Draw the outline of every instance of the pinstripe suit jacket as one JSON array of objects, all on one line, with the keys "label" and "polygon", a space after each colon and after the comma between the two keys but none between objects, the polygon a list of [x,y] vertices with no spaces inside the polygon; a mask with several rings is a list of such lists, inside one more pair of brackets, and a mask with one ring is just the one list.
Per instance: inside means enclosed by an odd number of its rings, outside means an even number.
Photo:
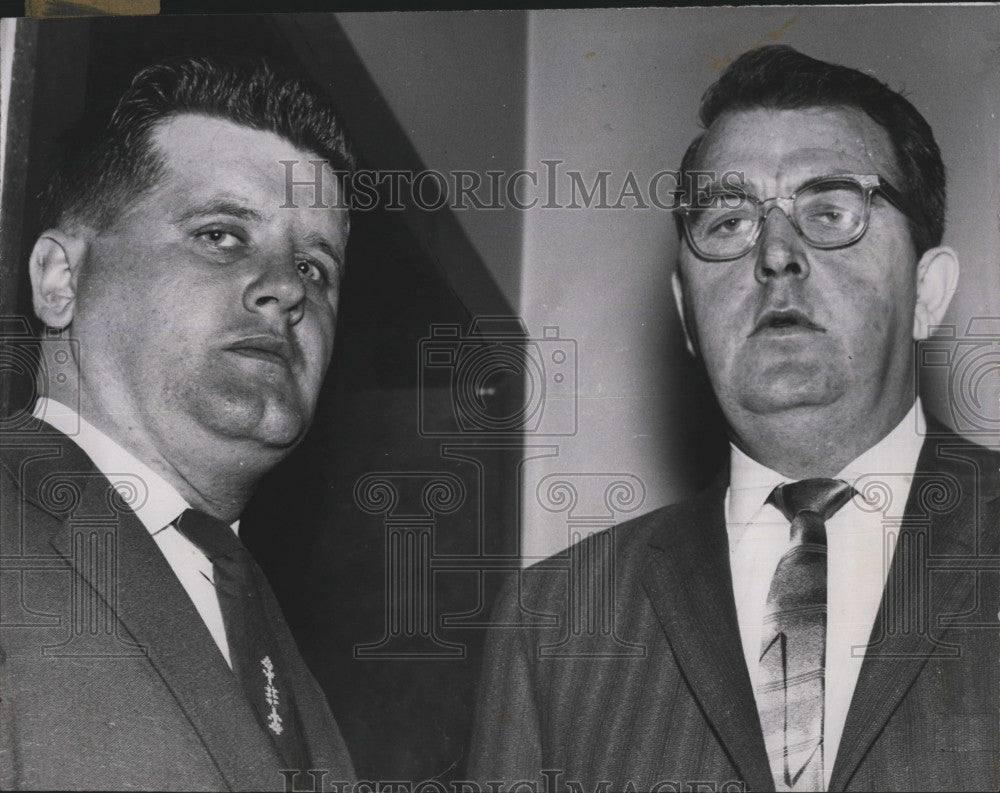
[{"label": "pinstripe suit jacket", "polygon": [[[115,495],[108,480],[70,439],[38,421],[25,432],[4,434],[0,447],[0,789],[284,790],[283,762],[183,588],[143,524]],[[275,687],[294,692],[311,766],[328,771],[327,782],[354,779],[350,758],[322,692],[298,652],[276,601],[267,587],[263,606],[282,647]],[[310,789],[314,781],[300,774],[299,789]]]},{"label": "pinstripe suit jacket", "polygon": [[[471,778],[481,781],[540,780],[551,790],[652,790],[708,790],[774,790],[737,624],[723,505],[729,472],[723,471],[711,487],[692,500],[654,512],[595,536],[513,578],[499,598],[484,668],[470,762]],[[886,526],[900,535],[834,766],[830,790],[996,790],[1000,784],[1000,517],[999,456],[958,437],[931,420],[901,526]]]}]

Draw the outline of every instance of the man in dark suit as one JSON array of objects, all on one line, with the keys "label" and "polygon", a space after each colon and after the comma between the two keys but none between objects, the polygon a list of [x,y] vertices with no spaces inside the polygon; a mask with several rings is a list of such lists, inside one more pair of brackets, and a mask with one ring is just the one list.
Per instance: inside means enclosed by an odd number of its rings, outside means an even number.
[{"label": "man in dark suit", "polygon": [[[348,230],[344,176],[354,165],[341,124],[323,92],[263,65],[223,66],[200,58],[151,66],[137,75],[109,118],[72,140],[49,188],[46,226],[30,257],[35,312],[47,328],[38,384],[46,390],[29,419],[5,428],[0,454],[3,559],[0,634],[0,788],[286,790],[299,769],[318,769],[316,777],[298,774],[305,789],[353,778],[352,762],[321,690],[302,660],[266,580],[237,538],[240,515],[259,479],[295,447],[308,428],[331,353]],[[288,162],[315,176],[313,185],[288,193]]]},{"label": "man in dark suit", "polygon": [[470,766],[477,781],[533,781],[546,790],[983,790],[1000,785],[1000,587],[996,570],[1000,500],[998,456],[955,435],[923,411],[914,389],[915,343],[941,321],[958,279],[955,253],[943,246],[944,168],[930,128],[910,102],[867,75],[777,46],[751,51],[734,62],[704,96],[700,113],[705,132],[689,146],[681,169],[693,177],[677,215],[682,240],[674,286],[690,349],[703,363],[732,438],[729,464],[701,495],[593,536],[568,552],[522,572],[501,595],[485,668]]}]

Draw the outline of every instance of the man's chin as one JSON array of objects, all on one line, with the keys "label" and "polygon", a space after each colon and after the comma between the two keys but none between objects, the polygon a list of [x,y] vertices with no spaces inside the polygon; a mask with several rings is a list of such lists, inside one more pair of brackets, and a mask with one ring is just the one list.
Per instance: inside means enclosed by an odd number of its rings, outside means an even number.
[{"label": "man's chin", "polygon": [[260,443],[279,452],[288,453],[301,441],[308,426],[307,421],[297,418],[296,419],[278,422],[270,422],[259,425],[253,437]]},{"label": "man's chin", "polygon": [[288,452],[297,445],[304,435],[309,424],[308,417],[297,411],[287,409],[283,406],[278,408],[269,405],[255,426],[248,428],[245,437],[249,440],[253,440],[278,452]]},{"label": "man's chin", "polygon": [[740,389],[739,403],[744,410],[762,416],[799,410],[820,409],[839,400],[844,394],[843,383],[835,383],[824,377],[810,378],[797,377],[793,376],[779,376],[766,378]]},{"label": "man's chin", "polygon": [[264,454],[287,454],[303,437],[309,424],[309,416],[306,410],[295,405],[293,400],[285,398],[265,397],[259,394],[239,399],[230,398],[221,401],[207,418],[206,424],[217,434],[238,442],[260,447]]}]

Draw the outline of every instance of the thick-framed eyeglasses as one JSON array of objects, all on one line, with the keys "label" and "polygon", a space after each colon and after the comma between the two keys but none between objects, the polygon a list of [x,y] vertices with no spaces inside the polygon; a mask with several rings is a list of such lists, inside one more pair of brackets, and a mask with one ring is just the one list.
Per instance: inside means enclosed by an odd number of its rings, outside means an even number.
[{"label": "thick-framed eyeglasses", "polygon": [[885,179],[878,175],[839,174],[812,178],[787,197],[774,197],[762,200],[747,192],[725,188],[715,188],[700,194],[674,211],[679,214],[687,243],[696,256],[707,261],[726,261],[742,257],[755,247],[768,214],[775,207],[781,209],[795,229],[810,246],[822,249],[841,248],[857,242],[867,231],[871,211],[872,195],[877,192],[911,219],[917,217],[909,201]]}]

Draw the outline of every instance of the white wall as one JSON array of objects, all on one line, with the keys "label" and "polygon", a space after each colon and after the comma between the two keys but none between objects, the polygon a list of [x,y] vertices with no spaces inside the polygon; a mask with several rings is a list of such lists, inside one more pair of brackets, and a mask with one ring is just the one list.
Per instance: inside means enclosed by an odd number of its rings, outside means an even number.
[{"label": "white wall", "polygon": [[[731,59],[752,46],[783,41],[815,57],[870,71],[907,95],[929,121],[942,148],[951,186],[947,242],[957,250],[964,266],[961,286],[946,320],[964,327],[970,315],[1000,316],[1000,232],[996,218],[1000,199],[998,60],[1000,15],[996,7],[908,7],[644,9],[638,10],[536,11],[529,14],[526,167],[537,168],[542,159],[560,159],[592,180],[600,169],[612,171],[609,185],[620,185],[630,170],[644,183],[658,169],[675,168],[695,132],[699,96]],[[677,244],[671,219],[662,210],[534,210],[525,213],[520,302],[522,314],[535,335],[550,325],[578,343],[578,434],[558,440],[559,457],[529,462],[524,469],[524,552],[530,557],[554,553],[568,543],[567,512],[551,512],[540,505],[536,488],[546,475],[568,472],[581,497],[573,518],[585,531],[613,522],[602,497],[608,480],[579,474],[633,474],[646,488],[642,512],[686,495],[703,476],[689,462],[703,432],[690,418],[701,400],[683,351],[668,279]],[[947,417],[941,384],[929,394],[931,407]],[[613,520],[636,514],[618,510]]]}]

